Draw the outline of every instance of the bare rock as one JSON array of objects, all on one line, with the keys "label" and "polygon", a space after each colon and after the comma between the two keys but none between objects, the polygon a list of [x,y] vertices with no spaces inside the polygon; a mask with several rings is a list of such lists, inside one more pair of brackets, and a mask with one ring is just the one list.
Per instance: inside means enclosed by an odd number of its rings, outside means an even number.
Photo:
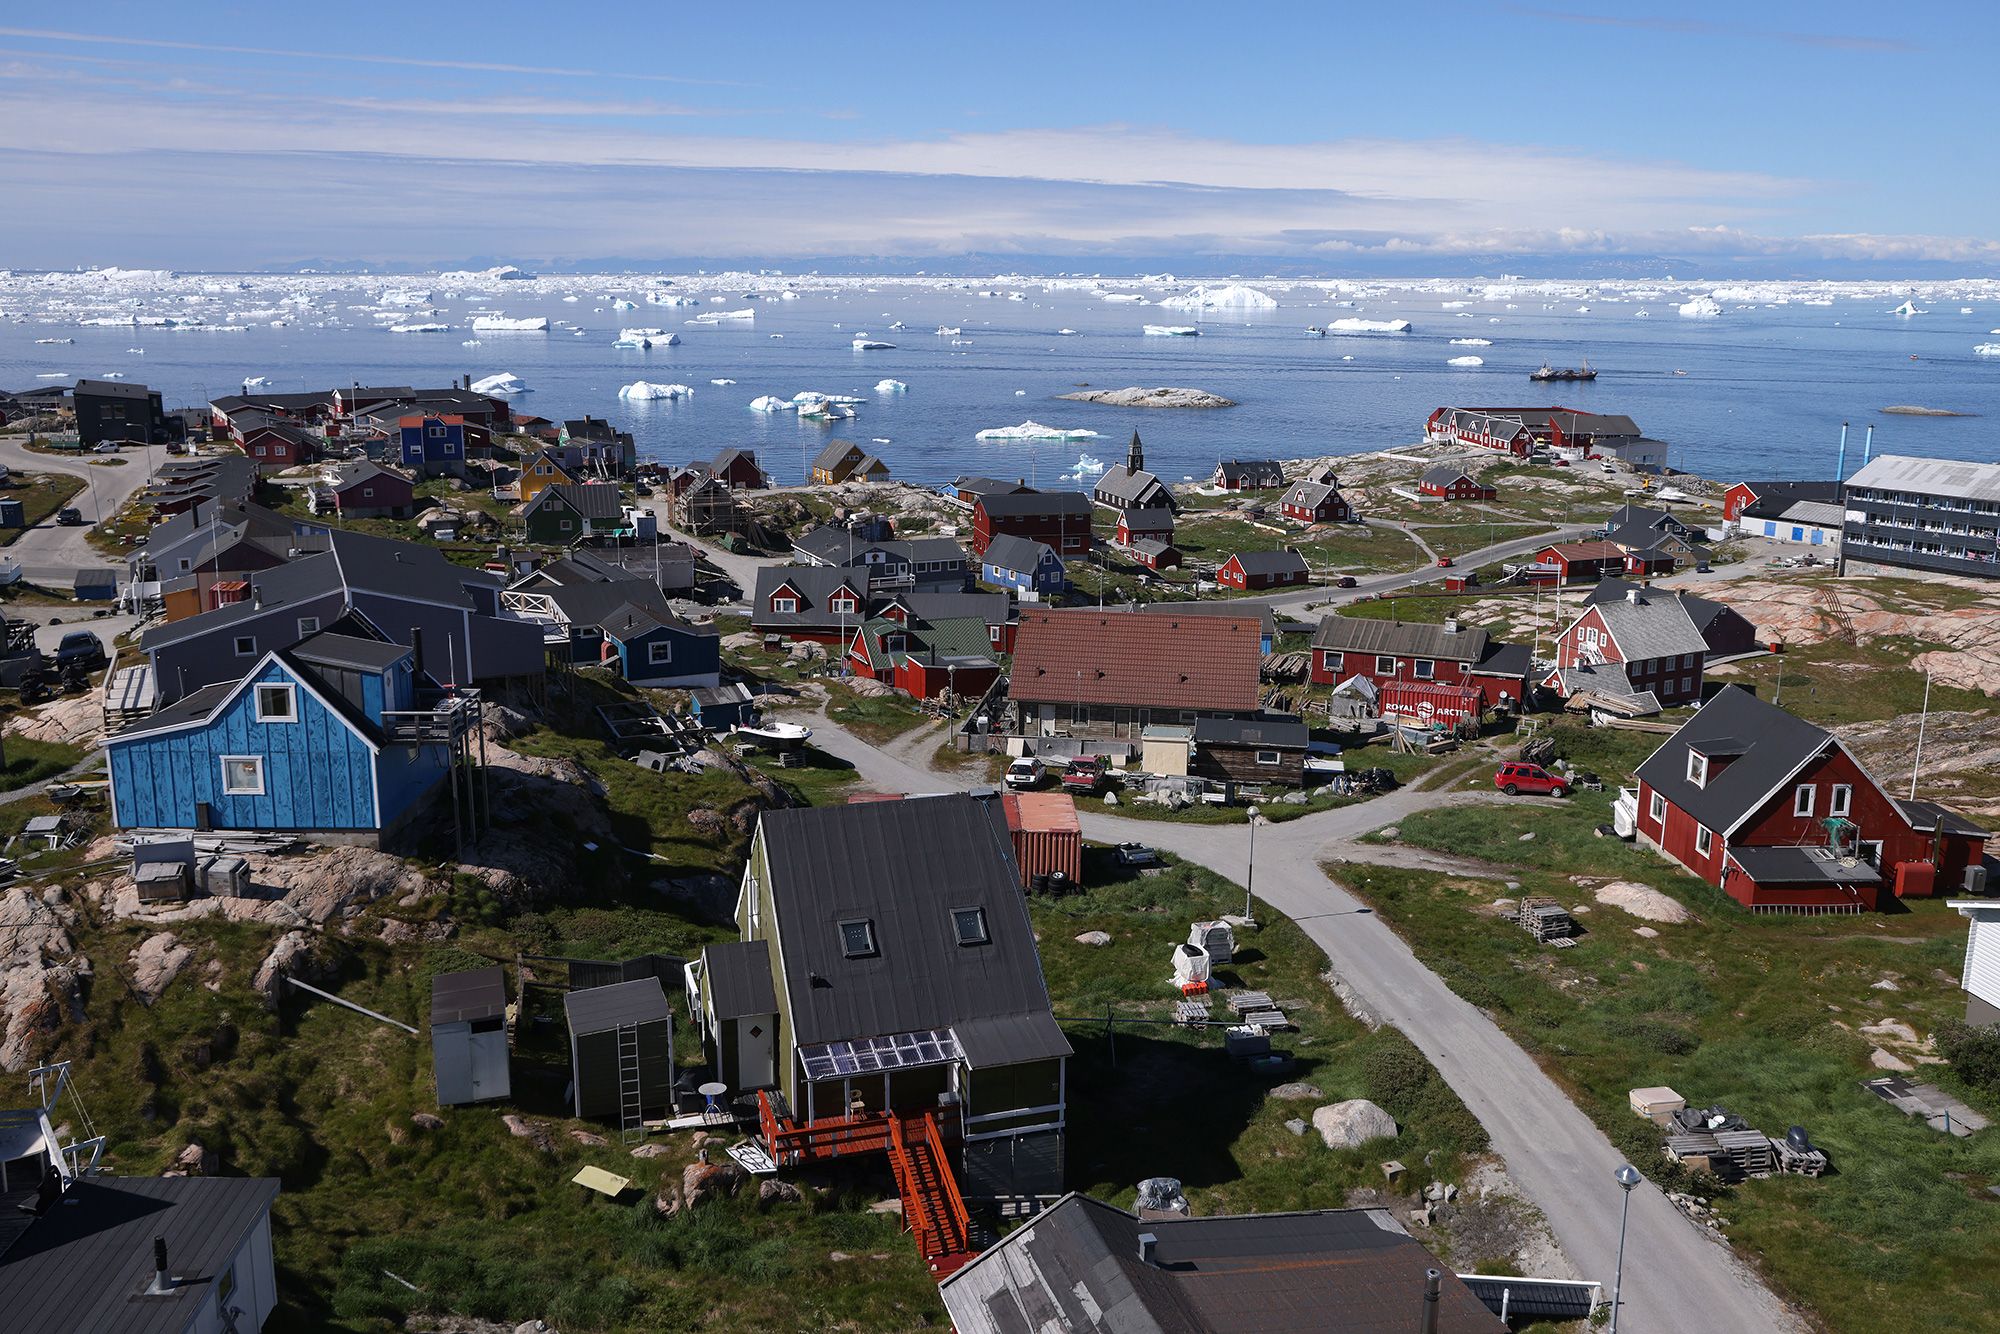
[{"label": "bare rock", "polygon": [[176,1156],[171,1167],[161,1175],[166,1176],[213,1176],[220,1165],[218,1154],[198,1141],[191,1141]]},{"label": "bare rock", "polygon": [[729,837],[731,831],[727,820],[720,813],[708,808],[695,808],[687,811],[686,820],[697,835],[706,840],[721,841]]},{"label": "bare rock", "polygon": [[659,1143],[649,1142],[636,1146],[631,1152],[634,1157],[642,1159],[651,1159],[669,1155],[672,1151],[667,1145]]},{"label": "bare rock", "polygon": [[1317,1101],[1325,1096],[1321,1090],[1309,1083],[1297,1082],[1288,1082],[1276,1086],[1270,1090],[1270,1097],[1290,1101]]},{"label": "bare rock", "polygon": [[36,708],[17,711],[7,718],[4,729],[7,735],[16,735],[44,742],[92,746],[101,738],[104,723],[102,702],[94,692],[87,691],[80,695],[60,697]]},{"label": "bare rock", "polygon": [[799,1203],[803,1201],[803,1194],[797,1186],[790,1182],[767,1178],[759,1183],[757,1199],[760,1208],[767,1208],[780,1203]]},{"label": "bare rock", "polygon": [[895,687],[889,683],[862,677],[855,677],[846,682],[846,688],[855,695],[862,698],[878,698],[891,696],[897,693]]},{"label": "bare rock", "polygon": [[653,1205],[655,1213],[662,1218],[669,1218],[677,1215],[683,1206],[679,1188],[667,1184],[655,1194]]},{"label": "bare rock", "polygon": [[178,943],[174,933],[164,932],[148,937],[129,954],[127,963],[133,990],[149,1003],[158,999],[192,956],[191,949]]},{"label": "bare rock", "polygon": [[555,1148],[553,1137],[548,1126],[544,1123],[528,1120],[516,1114],[509,1113],[503,1116],[503,1123],[512,1136],[530,1140],[535,1147],[545,1152],[553,1152]]},{"label": "bare rock", "polygon": [[1394,1119],[1376,1104],[1366,1099],[1353,1099],[1319,1108],[1313,1113],[1312,1124],[1329,1148],[1339,1149],[1356,1147],[1376,1139],[1393,1137],[1399,1132]]},{"label": "bare rock", "polygon": [[535,1319],[518,1324],[511,1334],[557,1334],[556,1330],[541,1319]]},{"label": "bare rock", "polygon": [[1208,391],[1179,387],[1152,387],[1130,386],[1112,390],[1083,390],[1055,396],[1060,399],[1103,404],[1121,407],[1197,409],[1206,409],[1236,406],[1235,401]]},{"label": "bare rock", "polygon": [[434,1131],[442,1129],[445,1123],[442,1117],[430,1112],[418,1112],[411,1115],[411,1121],[414,1126],[423,1131]]},{"label": "bare rock", "polygon": [[1111,938],[1109,934],[1101,930],[1092,930],[1081,933],[1074,937],[1077,943],[1092,947],[1103,947],[1111,944]]},{"label": "bare rock", "polygon": [[1309,1127],[1307,1122],[1298,1118],[1287,1119],[1284,1124],[1286,1129],[1295,1136],[1302,1137],[1306,1134]]},{"label": "bare rock", "polygon": [[40,1044],[67,1019],[82,1019],[82,992],[92,973],[88,959],[77,953],[67,927],[74,921],[74,911],[53,887],[41,897],[23,885],[0,891],[0,1068],[10,1072],[25,1069],[41,1055]]},{"label": "bare rock", "polygon": [[1634,934],[1643,938],[1657,938],[1660,934],[1656,929],[1649,926],[1634,927]]},{"label": "bare rock", "polygon": [[608,1143],[606,1137],[589,1131],[573,1128],[568,1132],[570,1137],[576,1142],[587,1147],[605,1147]]},{"label": "bare rock", "polygon": [[691,1163],[684,1169],[681,1189],[687,1207],[692,1209],[705,1200],[721,1195],[733,1195],[740,1186],[745,1174],[732,1162],[724,1164]]},{"label": "bare rock", "polygon": [[1874,1068],[1895,1072],[1911,1072],[1915,1066],[1900,1057],[1880,1047],[1871,1048],[1869,1057],[1870,1063]]},{"label": "bare rock", "polygon": [[429,888],[425,877],[402,859],[371,848],[340,846],[327,848],[302,857],[260,858],[253,863],[253,879],[284,900],[285,906],[319,925],[383,897],[400,900]]},{"label": "bare rock", "polygon": [[1602,886],[1593,893],[1597,903],[1618,908],[1634,916],[1653,923],[1680,924],[1690,921],[1693,915],[1678,901],[1663,892],[1635,882],[1616,881]]},{"label": "bare rock", "polygon": [[280,975],[291,975],[309,982],[326,981],[331,970],[315,949],[315,939],[304,930],[291,930],[281,936],[259,967],[253,981],[254,988],[274,1006],[278,999],[276,992]]}]

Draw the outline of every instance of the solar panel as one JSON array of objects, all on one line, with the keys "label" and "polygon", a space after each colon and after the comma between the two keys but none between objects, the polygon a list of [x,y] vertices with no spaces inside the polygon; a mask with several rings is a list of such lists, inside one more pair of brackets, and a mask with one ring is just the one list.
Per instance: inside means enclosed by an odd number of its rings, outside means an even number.
[{"label": "solar panel", "polygon": [[921,1030],[912,1032],[802,1047],[800,1053],[808,1080],[817,1081],[962,1060],[962,1052],[954,1036],[947,1030]]}]

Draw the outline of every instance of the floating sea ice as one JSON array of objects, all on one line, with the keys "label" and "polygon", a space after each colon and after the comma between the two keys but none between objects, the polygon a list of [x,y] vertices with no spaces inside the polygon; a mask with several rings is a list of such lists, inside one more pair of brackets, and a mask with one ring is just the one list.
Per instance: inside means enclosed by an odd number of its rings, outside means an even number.
[{"label": "floating sea ice", "polygon": [[34,378],[43,379],[62,379],[69,378],[69,373],[65,372],[52,372],[48,373],[38,373]]},{"label": "floating sea ice", "polygon": [[1989,357],[2000,357],[2000,343],[1977,344],[1973,349],[1973,355]]},{"label": "floating sea ice", "polygon": [[1141,295],[1121,293],[1107,293],[1102,295],[1102,300],[1115,303],[1145,303],[1148,299]]},{"label": "floating sea ice", "polygon": [[883,341],[870,339],[863,335],[857,335],[852,341],[851,346],[854,351],[883,350],[893,350],[896,345]]},{"label": "floating sea ice", "polygon": [[713,378],[708,382],[714,386],[728,386],[736,384],[735,379],[723,378]]},{"label": "floating sea ice", "polygon": [[618,392],[618,397],[623,400],[647,401],[691,397],[694,391],[691,387],[681,384],[661,384],[641,380],[621,387]]},{"label": "floating sea ice", "polygon": [[794,405],[788,401],[771,395],[758,396],[750,402],[749,409],[756,412],[765,413],[773,413],[790,410]]},{"label": "floating sea ice", "polygon": [[1969,306],[1963,306],[1959,308],[1959,313],[1963,315],[1969,315],[1974,313],[1974,308]]},{"label": "floating sea ice", "polygon": [[1074,336],[1078,333],[1073,329],[1067,328],[1057,330],[1058,336]]},{"label": "floating sea ice", "polygon": [[413,324],[399,324],[390,326],[388,331],[392,333],[403,334],[440,333],[450,331],[450,325],[439,323],[417,323]]},{"label": "floating sea ice", "polygon": [[1492,345],[1490,339],[1476,338],[1457,338],[1449,340],[1450,344],[1456,346],[1478,346],[1483,347]]},{"label": "floating sea ice", "polygon": [[959,335],[963,332],[961,327],[939,325],[935,332],[939,336],[946,336],[950,337]]},{"label": "floating sea ice", "polygon": [[1350,354],[1346,355],[1343,355],[1340,359],[1345,362],[1352,362],[1355,358]]},{"label": "floating sea ice", "polygon": [[879,394],[885,394],[902,393],[907,391],[907,383],[894,379],[884,379],[875,384],[875,392]]},{"label": "floating sea ice", "polygon": [[39,345],[66,345],[73,344],[75,340],[72,338],[45,338],[34,340]]},{"label": "floating sea ice", "polygon": [[1383,321],[1352,317],[1347,317],[1331,322],[1327,327],[1330,332],[1343,333],[1405,333],[1411,329],[1410,321],[1403,319]]},{"label": "floating sea ice", "polygon": [[696,323],[718,323],[728,321],[753,321],[757,315],[754,307],[732,311],[706,312],[696,317]]},{"label": "floating sea ice", "polygon": [[1448,359],[1447,365],[1458,367],[1475,367],[1483,365],[1483,358],[1476,356],[1468,355]]},{"label": "floating sea ice", "polygon": [[612,309],[617,310],[628,310],[637,308],[637,303],[631,301],[620,297],[612,302]]},{"label": "floating sea ice", "polygon": [[472,339],[468,340],[464,340],[461,345],[465,347],[477,347],[482,345],[482,341],[477,339]]},{"label": "floating sea ice", "polygon": [[889,326],[892,331],[902,330],[906,328],[905,322],[900,321],[895,321]]},{"label": "floating sea ice", "polygon": [[1719,318],[1723,312],[1721,306],[1709,296],[1701,296],[1679,306],[1678,313],[1682,318],[1693,319],[1712,319]]},{"label": "floating sea ice", "polygon": [[1015,390],[1015,396],[1027,396],[1027,390]]},{"label": "floating sea ice", "polygon": [[472,392],[491,396],[511,396],[531,391],[528,386],[512,373],[498,373],[473,382],[470,388]]},{"label": "floating sea ice", "polygon": [[1238,283],[1211,288],[1199,285],[1183,295],[1163,299],[1158,304],[1163,309],[1188,310],[1274,310],[1280,304],[1264,292]]},{"label": "floating sea ice", "polygon": [[881,437],[871,439],[871,443],[886,445],[892,443],[891,438]]},{"label": "floating sea ice", "polygon": [[1098,438],[1098,433],[1090,430],[1052,427],[1028,420],[1016,426],[1001,428],[992,428],[978,432],[974,438],[984,441],[1038,440],[1056,440]]},{"label": "floating sea ice", "polygon": [[269,377],[259,376],[247,377],[242,381],[243,387],[248,388],[268,385],[270,381]]},{"label": "floating sea ice", "polygon": [[574,303],[579,301],[579,297],[573,294],[564,296],[562,299],[565,303]]},{"label": "floating sea ice", "polygon": [[1143,332],[1146,336],[1165,337],[1192,337],[1199,336],[1201,330],[1192,326],[1173,326],[1148,324],[1143,326]]},{"label": "floating sea ice", "polygon": [[498,316],[478,316],[473,322],[472,327],[475,332],[546,332],[549,327],[548,317],[513,318]]},{"label": "floating sea ice", "polygon": [[126,378],[123,372],[114,372],[103,372],[99,378],[110,380],[111,379],[121,379]]},{"label": "floating sea ice", "polygon": [[1912,300],[1907,299],[1889,313],[1906,318],[1926,313],[1928,312],[1915,306]]}]

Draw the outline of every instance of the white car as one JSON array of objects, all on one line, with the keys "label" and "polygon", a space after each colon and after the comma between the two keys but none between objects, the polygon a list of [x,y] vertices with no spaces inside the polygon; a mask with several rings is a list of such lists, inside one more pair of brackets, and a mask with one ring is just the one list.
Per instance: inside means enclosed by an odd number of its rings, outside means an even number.
[{"label": "white car", "polygon": [[1039,760],[1033,757],[1025,756],[1013,760],[1006,770],[1003,781],[1007,787],[1017,790],[1028,790],[1037,787],[1044,777],[1045,769]]}]

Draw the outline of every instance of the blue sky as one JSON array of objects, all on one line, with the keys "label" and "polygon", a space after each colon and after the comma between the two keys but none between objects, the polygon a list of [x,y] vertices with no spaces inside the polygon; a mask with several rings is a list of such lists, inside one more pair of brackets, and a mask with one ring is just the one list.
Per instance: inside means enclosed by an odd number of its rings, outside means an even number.
[{"label": "blue sky", "polygon": [[409,265],[484,257],[542,263],[598,259],[845,260],[1023,256],[1089,266],[1128,257],[1241,257],[1330,273],[1393,264],[1441,273],[1481,271],[1526,255],[1553,269],[1656,260],[1805,272],[1838,264],[1987,272],[2000,265],[1989,114],[1963,53],[2000,50],[2000,5],[1450,3],[858,5],[227,4],[0,6],[0,164],[32,205],[0,215],[0,266],[272,267],[315,259]]}]

